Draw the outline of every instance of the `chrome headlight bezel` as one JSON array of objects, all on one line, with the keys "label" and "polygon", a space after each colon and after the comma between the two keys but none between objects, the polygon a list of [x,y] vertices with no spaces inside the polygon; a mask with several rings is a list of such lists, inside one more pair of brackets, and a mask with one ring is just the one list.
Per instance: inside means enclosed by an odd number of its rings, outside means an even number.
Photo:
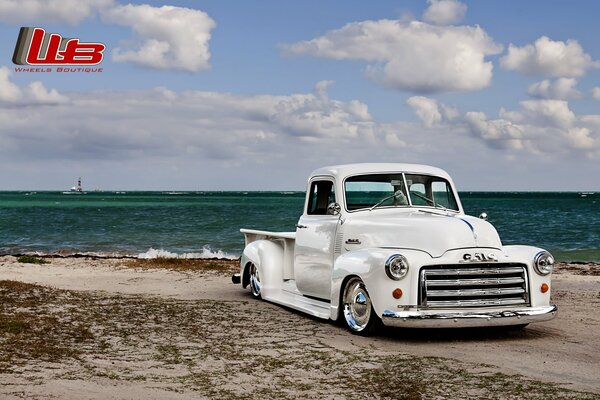
[{"label": "chrome headlight bezel", "polygon": [[549,252],[545,251],[540,251],[542,252],[537,253],[534,259],[533,265],[535,270],[538,274],[542,276],[546,276],[552,273],[555,260],[553,256]]},{"label": "chrome headlight bezel", "polygon": [[395,254],[390,256],[385,263],[385,270],[386,274],[390,279],[398,281],[405,277],[408,273],[409,267],[408,261],[405,256],[399,254]]}]

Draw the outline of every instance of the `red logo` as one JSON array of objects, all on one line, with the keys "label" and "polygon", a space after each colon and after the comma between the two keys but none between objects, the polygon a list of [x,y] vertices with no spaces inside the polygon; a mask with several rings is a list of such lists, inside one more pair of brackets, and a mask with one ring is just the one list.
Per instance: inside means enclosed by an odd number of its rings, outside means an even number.
[{"label": "red logo", "polygon": [[102,62],[103,58],[103,53],[106,47],[103,43],[82,43],[76,38],[63,38],[61,35],[54,33],[47,34],[43,28],[21,27],[13,56],[13,63],[17,65],[96,65]]}]

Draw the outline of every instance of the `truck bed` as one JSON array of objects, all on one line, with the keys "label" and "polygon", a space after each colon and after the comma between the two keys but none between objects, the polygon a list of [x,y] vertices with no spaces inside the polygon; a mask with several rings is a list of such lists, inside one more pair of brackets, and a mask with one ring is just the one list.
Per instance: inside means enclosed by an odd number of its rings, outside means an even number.
[{"label": "truck bed", "polygon": [[257,240],[272,239],[285,239],[295,241],[296,236],[296,232],[275,232],[258,230],[248,229],[240,229],[239,231],[245,235],[245,243],[246,247],[249,243],[251,243]]}]

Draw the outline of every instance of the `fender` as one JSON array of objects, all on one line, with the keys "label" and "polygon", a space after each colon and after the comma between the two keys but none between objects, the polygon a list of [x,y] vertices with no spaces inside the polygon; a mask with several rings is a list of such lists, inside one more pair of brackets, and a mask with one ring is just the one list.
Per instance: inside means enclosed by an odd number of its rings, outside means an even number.
[{"label": "fender", "polygon": [[252,263],[258,268],[262,285],[262,293],[263,297],[268,297],[270,291],[280,286],[282,279],[282,270],[281,266],[283,261],[284,253],[283,247],[280,243],[269,240],[257,240],[246,246],[242,255],[240,272],[242,279],[242,283],[244,288],[248,286],[247,269],[248,265]]},{"label": "fender", "polygon": [[534,258],[537,253],[544,250],[540,248],[532,246],[514,245],[505,245],[502,249],[510,258],[514,260],[518,260],[524,264],[531,265]]},{"label": "fender", "polygon": [[544,250],[540,248],[532,246],[512,245],[508,245],[503,247],[503,251],[509,256],[511,260],[527,265],[527,269],[529,278],[530,292],[530,300],[532,307],[548,305],[550,301],[550,290],[545,293],[541,293],[539,289],[544,282],[548,285],[552,284],[550,276],[540,276],[535,270],[533,264],[536,255]]},{"label": "fender", "polygon": [[405,295],[403,301],[408,305],[417,303],[417,290],[411,283],[413,275],[418,275],[418,268],[411,268],[405,278],[400,281],[393,281],[386,275],[384,267],[386,261],[392,254],[402,254],[415,265],[421,265],[433,259],[427,252],[411,249],[375,248],[365,248],[354,251],[349,251],[338,257],[335,262],[332,273],[331,308],[331,319],[336,320],[340,314],[340,308],[343,286],[350,277],[357,276],[363,281],[370,295],[376,312],[380,315],[385,310],[379,306],[387,303],[379,299],[390,296],[395,287],[400,287]]}]

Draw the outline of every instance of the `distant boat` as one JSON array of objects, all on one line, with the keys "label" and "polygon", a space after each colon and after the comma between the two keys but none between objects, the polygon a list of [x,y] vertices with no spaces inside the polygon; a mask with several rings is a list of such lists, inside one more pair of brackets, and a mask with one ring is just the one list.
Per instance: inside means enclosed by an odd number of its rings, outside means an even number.
[{"label": "distant boat", "polygon": [[65,191],[61,193],[63,194],[85,194],[85,192],[83,192],[81,182],[81,177],[79,177],[77,184],[77,186],[71,187],[69,191]]}]

